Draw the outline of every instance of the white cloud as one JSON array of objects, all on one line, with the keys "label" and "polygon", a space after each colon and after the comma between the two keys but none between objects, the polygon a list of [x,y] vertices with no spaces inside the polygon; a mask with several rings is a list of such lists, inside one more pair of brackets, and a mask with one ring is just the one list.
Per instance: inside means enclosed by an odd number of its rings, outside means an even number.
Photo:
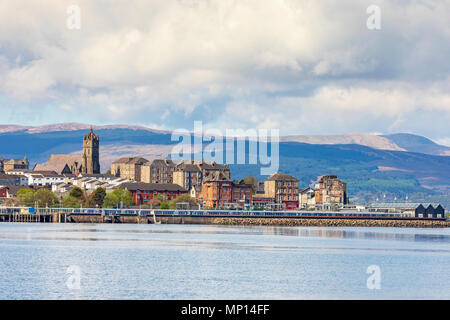
[{"label": "white cloud", "polygon": [[[81,9],[81,30],[67,30],[66,25],[68,2],[52,0],[3,1],[0,6],[0,93],[13,100],[30,102],[29,108],[40,107],[39,103],[76,107],[80,118],[86,113],[97,121],[130,122],[145,124],[155,123],[162,127],[192,126],[192,119],[204,120],[223,127],[278,126],[287,133],[308,133],[307,130],[384,132],[412,126],[411,130],[430,134],[438,138],[441,133],[420,126],[421,111],[436,118],[436,128],[443,128],[442,122],[449,118],[450,26],[450,1],[371,1],[382,9],[382,30],[371,31],[366,28],[366,3],[349,0],[336,1],[294,0],[249,1],[207,0],[130,1],[84,0],[76,1]],[[67,107],[51,117],[56,121],[75,116]]]}]

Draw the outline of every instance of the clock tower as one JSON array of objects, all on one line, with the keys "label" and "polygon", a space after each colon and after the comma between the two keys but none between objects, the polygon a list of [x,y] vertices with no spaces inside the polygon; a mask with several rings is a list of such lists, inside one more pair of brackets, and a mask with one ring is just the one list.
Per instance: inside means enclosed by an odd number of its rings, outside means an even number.
[{"label": "clock tower", "polygon": [[85,137],[84,135],[83,142],[83,160],[82,173],[87,174],[100,174],[99,151],[99,137],[93,133],[92,125],[90,131]]}]

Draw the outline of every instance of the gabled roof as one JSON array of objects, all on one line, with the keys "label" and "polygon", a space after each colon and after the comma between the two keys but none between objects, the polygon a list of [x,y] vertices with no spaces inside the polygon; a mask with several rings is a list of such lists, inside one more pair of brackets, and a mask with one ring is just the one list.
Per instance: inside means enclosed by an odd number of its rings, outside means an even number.
[{"label": "gabled roof", "polygon": [[151,161],[150,161],[145,164],[146,166],[159,167],[175,167],[175,163],[172,160],[168,159],[155,159]]},{"label": "gabled roof", "polygon": [[148,160],[144,158],[140,157],[124,157],[112,163],[115,164],[143,164],[148,162]]},{"label": "gabled roof", "polygon": [[70,167],[72,164],[77,163],[80,167],[82,163],[82,156],[77,154],[52,154],[46,163],[40,164],[36,164],[33,171],[54,171],[58,173],[62,173],[67,164],[70,170]]},{"label": "gabled roof", "polygon": [[265,181],[294,181],[298,182],[298,179],[288,174],[286,174],[278,172],[278,173],[273,174]]},{"label": "gabled roof", "polygon": [[177,171],[198,172],[202,171],[198,168],[198,166],[197,165],[190,163],[183,162],[183,163],[178,164],[175,169]]}]

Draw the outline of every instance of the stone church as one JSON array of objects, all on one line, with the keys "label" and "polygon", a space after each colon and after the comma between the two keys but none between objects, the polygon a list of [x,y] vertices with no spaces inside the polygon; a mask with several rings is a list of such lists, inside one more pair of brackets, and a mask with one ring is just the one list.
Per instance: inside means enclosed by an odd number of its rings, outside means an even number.
[{"label": "stone church", "polygon": [[94,134],[92,126],[89,133],[83,137],[83,150],[82,155],[74,154],[52,154],[47,162],[43,164],[36,164],[32,171],[54,171],[60,174],[100,174],[99,140],[98,136]]}]

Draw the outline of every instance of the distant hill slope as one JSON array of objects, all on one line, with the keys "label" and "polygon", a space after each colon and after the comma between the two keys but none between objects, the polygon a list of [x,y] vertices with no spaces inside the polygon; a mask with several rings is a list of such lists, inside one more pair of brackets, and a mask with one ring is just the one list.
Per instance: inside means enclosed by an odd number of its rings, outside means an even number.
[{"label": "distant hill slope", "polygon": [[294,135],[281,137],[279,141],[288,142],[296,142],[312,144],[324,144],[328,145],[343,144],[355,144],[362,145],[378,149],[388,150],[407,151],[407,150],[400,147],[394,142],[389,139],[385,137],[372,134],[342,134],[340,135]]},{"label": "distant hill slope", "polygon": [[[438,145],[425,138],[414,143],[410,136],[394,135],[380,137],[371,135],[359,135],[362,140],[357,140],[356,135],[343,135],[333,140],[327,138],[328,143],[322,138],[327,136],[313,136],[311,143],[291,142],[289,137],[283,138],[280,144],[280,170],[300,178],[301,186],[307,186],[321,174],[337,174],[347,182],[350,194],[397,192],[403,193],[426,192],[436,191],[450,193],[450,157],[430,155],[416,152],[430,145],[429,153],[440,152],[446,148],[436,149]],[[73,153],[81,153],[81,141],[89,126],[80,124],[65,124],[35,128],[13,127],[0,126],[0,157],[9,158],[21,158],[27,156],[32,164],[46,162],[50,154]],[[141,156],[150,159],[167,156],[176,142],[171,141],[171,133],[140,127],[114,126],[93,127],[100,138],[101,166],[104,173],[113,161],[124,156]],[[251,174],[259,177],[259,168],[254,165],[232,165],[232,178],[239,179]],[[356,142],[374,144],[381,148],[378,148],[356,144]],[[406,149],[414,152],[400,151],[396,149]],[[344,143],[336,144],[340,139],[344,139]]]},{"label": "distant hill slope", "polygon": [[384,135],[385,138],[393,142],[401,148],[411,152],[415,152],[422,153],[438,155],[450,155],[450,147],[445,146],[437,144],[429,139],[422,136],[412,134],[402,133],[397,133],[399,134]]}]

